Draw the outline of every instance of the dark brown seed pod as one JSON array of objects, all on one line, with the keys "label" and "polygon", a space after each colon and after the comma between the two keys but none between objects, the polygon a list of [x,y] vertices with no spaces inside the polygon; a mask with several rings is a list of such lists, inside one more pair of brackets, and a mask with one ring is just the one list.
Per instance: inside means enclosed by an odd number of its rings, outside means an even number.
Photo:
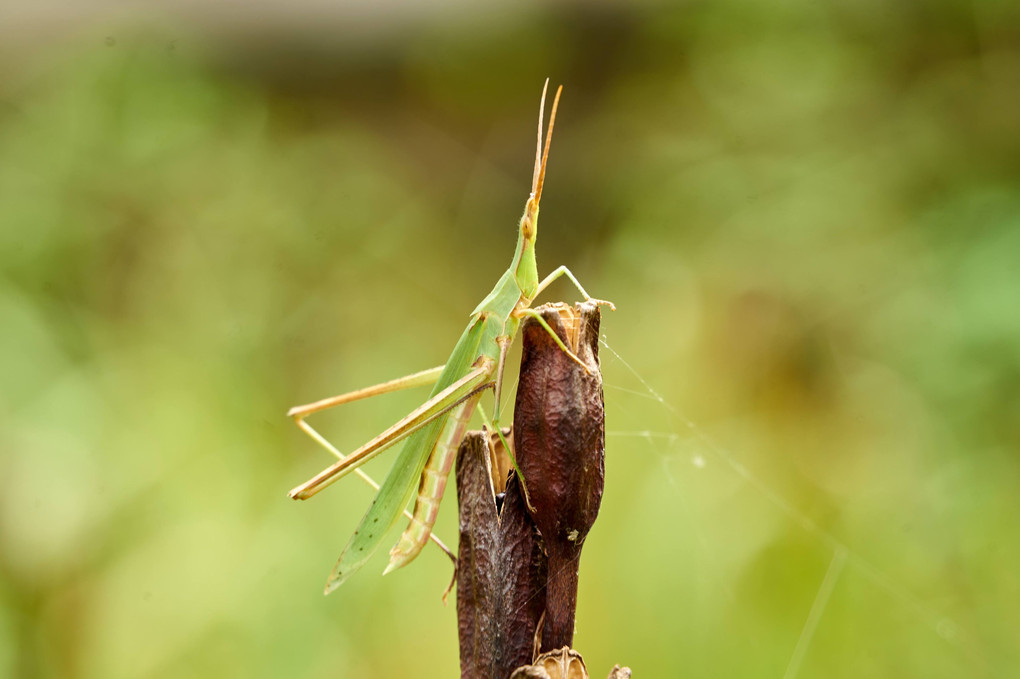
[{"label": "dark brown seed pod", "polygon": [[533,657],[534,638],[545,604],[546,561],[537,530],[527,513],[523,499],[513,483],[497,509],[495,493],[502,490],[506,477],[498,472],[502,465],[492,465],[490,452],[506,457],[495,436],[492,442],[482,432],[469,432],[460,446],[456,466],[456,474],[460,523],[457,604],[462,679],[507,677],[513,669],[530,662]]},{"label": "dark brown seed pod", "polygon": [[600,316],[598,302],[590,301],[571,306],[563,304],[548,304],[535,309],[573,355],[568,354],[536,319],[529,319],[523,326],[523,354],[514,417],[515,450],[533,510],[530,515],[541,535],[548,558],[548,577],[542,651],[572,645],[578,576],[578,565],[582,544],[597,516],[604,488],[604,402],[598,354]]}]

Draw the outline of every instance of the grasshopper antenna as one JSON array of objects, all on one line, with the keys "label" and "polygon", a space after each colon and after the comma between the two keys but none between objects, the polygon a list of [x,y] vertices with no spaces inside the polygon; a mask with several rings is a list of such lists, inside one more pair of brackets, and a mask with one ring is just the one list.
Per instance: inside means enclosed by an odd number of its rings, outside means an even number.
[{"label": "grasshopper antenna", "polygon": [[531,192],[532,197],[535,196],[539,180],[539,176],[541,167],[542,139],[544,119],[544,108],[547,92],[549,82],[549,78],[546,78],[540,102],[537,137],[536,153]]},{"label": "grasshopper antenna", "polygon": [[542,137],[544,118],[544,108],[549,81],[547,77],[543,90],[540,106],[536,153],[536,159],[533,177],[532,192],[533,199],[536,204],[540,201],[544,181],[546,166],[558,103],[563,87],[559,86],[555,95],[550,116],[544,147]]}]

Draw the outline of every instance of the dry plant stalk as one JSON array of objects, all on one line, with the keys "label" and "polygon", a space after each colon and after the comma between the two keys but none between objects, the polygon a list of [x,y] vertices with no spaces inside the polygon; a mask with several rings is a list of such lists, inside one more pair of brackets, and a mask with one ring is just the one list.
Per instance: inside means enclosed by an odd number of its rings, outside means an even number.
[{"label": "dry plant stalk", "polygon": [[[598,347],[600,312],[596,301],[576,305],[548,304],[537,309],[544,321],[585,365],[570,358],[538,322],[530,319],[523,327],[523,356],[514,417],[513,445],[534,511],[530,513],[516,474],[506,482],[504,452],[497,451],[498,438],[476,432],[467,436],[458,453],[456,476],[460,509],[460,548],[457,597],[462,679],[507,678],[517,669],[532,665],[541,651],[571,652],[577,594],[578,566],[582,545],[597,515],[604,485],[604,410]],[[572,673],[555,676],[583,677],[565,660]]]}]

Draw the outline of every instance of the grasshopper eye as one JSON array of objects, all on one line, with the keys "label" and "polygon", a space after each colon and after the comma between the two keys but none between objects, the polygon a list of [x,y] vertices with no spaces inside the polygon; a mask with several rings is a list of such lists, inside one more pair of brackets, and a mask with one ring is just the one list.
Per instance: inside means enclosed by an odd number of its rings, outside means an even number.
[{"label": "grasshopper eye", "polygon": [[521,233],[526,240],[533,240],[536,232],[537,216],[537,205],[532,205],[529,201],[528,209],[522,218],[520,226]]}]

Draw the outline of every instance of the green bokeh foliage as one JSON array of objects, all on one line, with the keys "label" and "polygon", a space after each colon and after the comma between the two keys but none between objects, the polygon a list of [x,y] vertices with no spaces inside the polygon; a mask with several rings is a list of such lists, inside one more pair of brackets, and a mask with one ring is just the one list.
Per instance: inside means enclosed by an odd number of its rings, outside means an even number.
[{"label": "green bokeh foliage", "polygon": [[[372,494],[352,479],[306,504],[289,502],[284,492],[330,461],[283,417],[287,407],[439,364],[474,306],[508,263],[529,181],[537,95],[545,75],[567,86],[552,150],[539,238],[540,270],[567,263],[593,293],[618,304],[602,323],[612,353],[604,349],[608,432],[606,498],[583,560],[576,643],[596,677],[617,661],[645,676],[1007,676],[1020,661],[1020,544],[1015,521],[1020,505],[1020,21],[1003,3],[750,3],[734,2],[479,14],[354,37],[342,28],[279,40],[265,36],[218,42],[195,28],[100,27],[83,37],[9,58],[0,91],[0,675],[29,677],[452,676],[457,670],[454,610],[439,602],[450,568],[438,551],[383,579],[382,558],[334,596],[322,599],[320,585]],[[402,393],[322,417],[322,426],[344,450],[361,443],[412,407],[420,395]],[[457,529],[450,501],[438,528],[449,539]],[[569,287],[556,285],[548,299],[572,299]]]}]

